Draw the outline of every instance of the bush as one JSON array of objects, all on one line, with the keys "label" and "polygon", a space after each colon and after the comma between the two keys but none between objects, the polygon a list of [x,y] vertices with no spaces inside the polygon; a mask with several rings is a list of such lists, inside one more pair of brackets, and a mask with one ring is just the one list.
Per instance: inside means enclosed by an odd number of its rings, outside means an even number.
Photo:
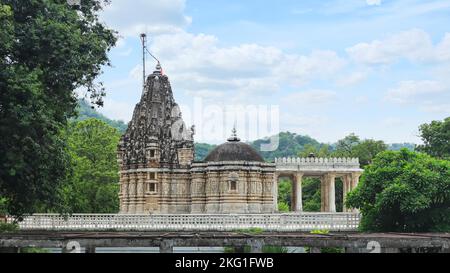
[{"label": "bush", "polygon": [[0,223],[0,233],[5,233],[14,232],[18,230],[19,228],[17,224],[7,223]]}]

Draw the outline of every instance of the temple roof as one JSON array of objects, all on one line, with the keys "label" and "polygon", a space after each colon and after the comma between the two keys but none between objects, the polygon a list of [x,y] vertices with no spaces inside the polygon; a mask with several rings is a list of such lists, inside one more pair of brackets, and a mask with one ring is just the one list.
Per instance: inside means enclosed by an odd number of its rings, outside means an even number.
[{"label": "temple roof", "polygon": [[246,143],[240,142],[240,140],[237,136],[234,128],[232,137],[230,137],[226,143],[220,145],[211,151],[205,159],[204,161],[209,162],[232,161],[238,161],[261,162],[265,162],[261,155],[252,147]]}]

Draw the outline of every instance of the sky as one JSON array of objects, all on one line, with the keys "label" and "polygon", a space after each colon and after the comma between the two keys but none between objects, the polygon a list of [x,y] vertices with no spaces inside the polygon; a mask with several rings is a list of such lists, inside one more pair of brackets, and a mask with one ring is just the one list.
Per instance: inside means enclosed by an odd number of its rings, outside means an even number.
[{"label": "sky", "polygon": [[[139,33],[147,32],[149,49],[161,62],[165,74],[169,77],[176,101],[181,107],[187,125],[195,124],[198,129],[195,140],[199,142],[220,143],[229,134],[228,130],[243,112],[252,121],[252,116],[238,107],[257,106],[273,114],[270,123],[275,131],[287,131],[310,136],[322,142],[332,143],[353,132],[362,138],[382,140],[388,143],[420,142],[418,126],[433,120],[442,120],[450,115],[450,0],[425,1],[411,0],[286,0],[274,1],[252,0],[112,0],[102,13],[101,18],[108,26],[119,31],[120,38],[117,45],[109,54],[113,67],[106,67],[100,80],[104,82],[106,90],[105,106],[99,110],[108,117],[129,122],[135,105],[139,102],[142,91],[142,52]],[[243,132],[243,139],[248,140],[270,135],[270,131],[259,130],[257,135]],[[217,115],[214,109],[226,106],[239,106],[225,110],[235,115]],[[156,62],[150,58],[146,65],[148,71],[152,72]],[[225,127],[218,135],[207,133],[214,127]],[[194,114],[201,103],[202,115]],[[257,120],[267,120],[259,116]]]}]

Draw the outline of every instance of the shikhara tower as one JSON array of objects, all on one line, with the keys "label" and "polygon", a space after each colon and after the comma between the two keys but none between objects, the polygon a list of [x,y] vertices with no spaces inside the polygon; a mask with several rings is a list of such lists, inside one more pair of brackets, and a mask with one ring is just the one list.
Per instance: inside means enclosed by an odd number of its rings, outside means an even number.
[{"label": "shikhara tower", "polygon": [[130,214],[169,213],[272,213],[276,207],[274,195],[274,178],[275,164],[266,162],[251,146],[240,141],[235,132],[228,142],[220,145],[209,154],[203,162],[194,162],[194,128],[187,128],[182,119],[180,110],[174,99],[168,77],[161,72],[159,63],[155,71],[147,78],[142,96],[134,111],[132,120],[118,147],[118,160],[120,167],[120,212]]},{"label": "shikhara tower", "polygon": [[[120,165],[120,209],[122,213],[138,214],[143,213],[169,211],[168,207],[173,203],[185,210],[189,204],[189,186],[185,183],[175,181],[187,181],[190,172],[189,168],[194,158],[193,128],[188,129],[182,119],[179,107],[175,102],[168,77],[162,74],[160,65],[158,64],[155,71],[148,76],[140,102],[136,105],[132,119],[125,134],[121,138],[118,149],[118,161]],[[161,193],[169,193],[176,190],[177,194],[171,195]]]}]

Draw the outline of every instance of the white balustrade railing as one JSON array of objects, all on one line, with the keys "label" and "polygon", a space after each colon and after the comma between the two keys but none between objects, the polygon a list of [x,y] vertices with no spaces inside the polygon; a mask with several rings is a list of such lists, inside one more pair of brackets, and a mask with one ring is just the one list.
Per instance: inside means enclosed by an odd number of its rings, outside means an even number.
[{"label": "white balustrade railing", "polygon": [[[64,231],[83,230],[92,231],[109,230],[132,231],[229,231],[252,228],[259,228],[269,231],[306,231],[319,230],[342,231],[352,231],[357,230],[360,220],[360,215],[357,213],[287,213],[285,214],[225,214],[221,215],[217,214],[194,214],[150,215],[103,214],[74,214],[70,216],[65,216],[57,214],[36,214],[24,218],[19,224],[21,230],[57,230]],[[8,218],[8,221],[13,222],[13,218]]]}]

